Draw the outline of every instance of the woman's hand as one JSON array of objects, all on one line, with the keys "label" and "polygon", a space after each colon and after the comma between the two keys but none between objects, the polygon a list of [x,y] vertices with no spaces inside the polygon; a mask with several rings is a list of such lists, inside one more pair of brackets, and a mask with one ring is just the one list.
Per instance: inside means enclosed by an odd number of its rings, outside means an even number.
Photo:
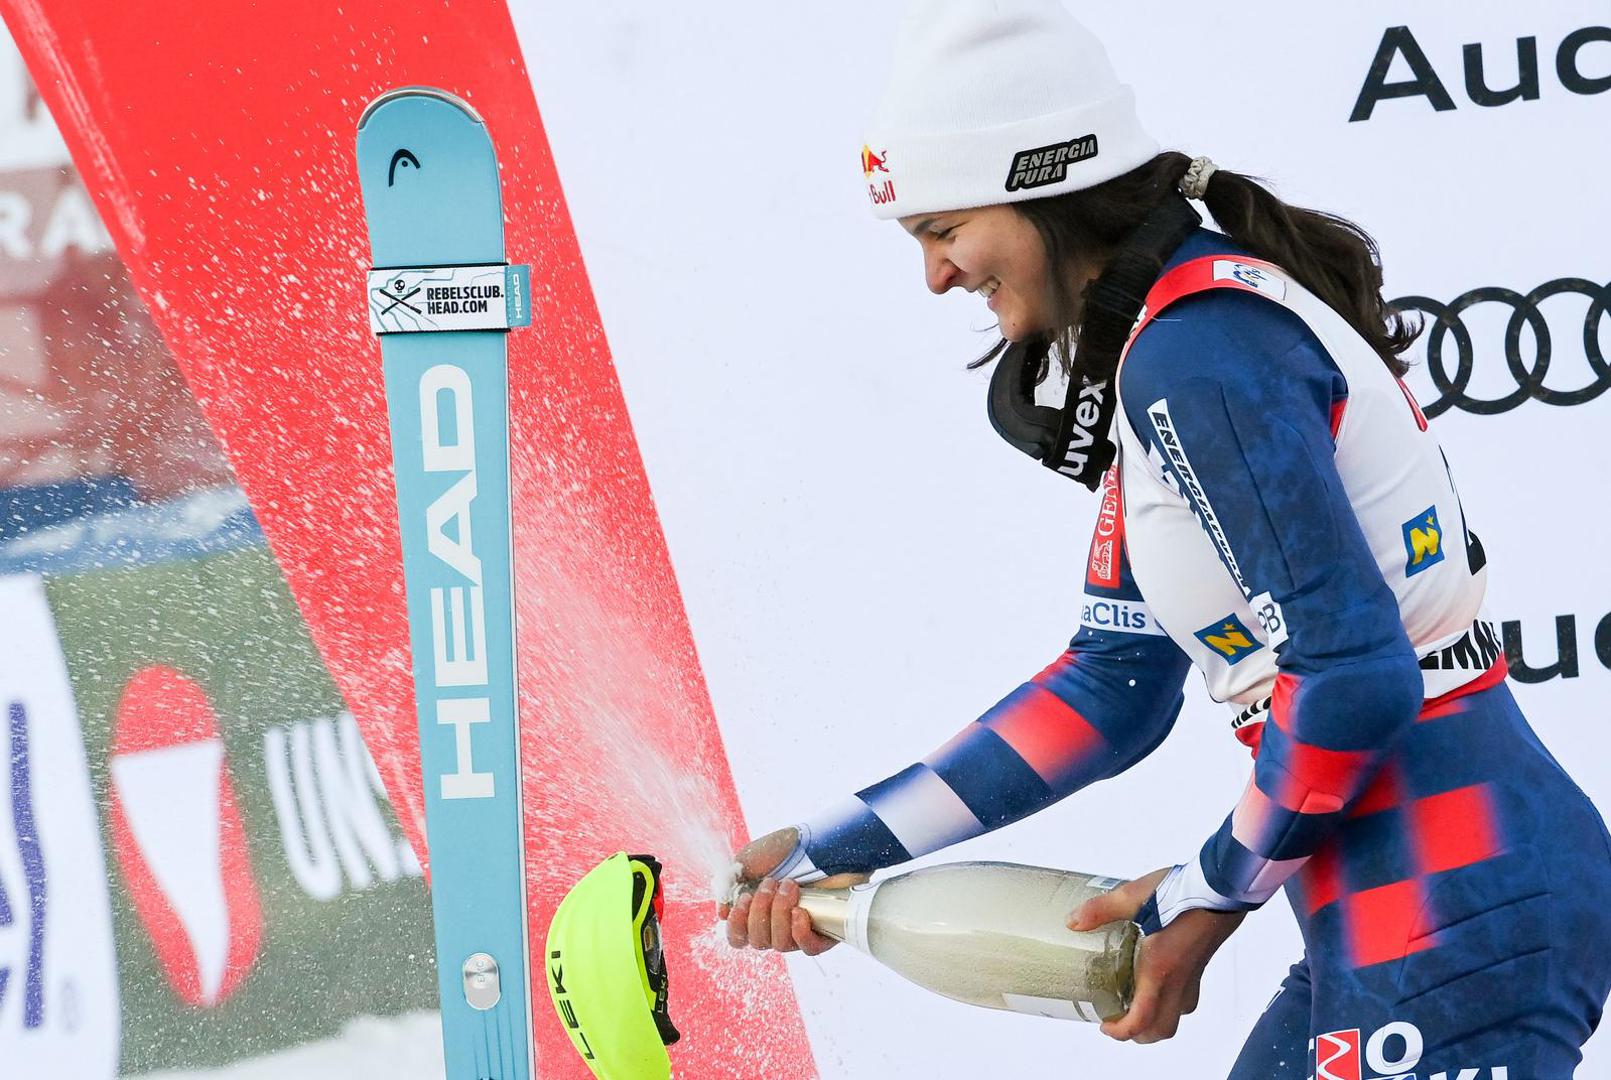
[{"label": "woman's hand", "polygon": [[[1143,937],[1136,957],[1135,990],[1131,1008],[1122,1016],[1102,1023],[1101,1031],[1114,1039],[1150,1043],[1175,1036],[1181,1017],[1194,1011],[1198,1004],[1201,978],[1208,961],[1246,916],[1243,912],[1225,913],[1200,909],[1184,912],[1159,932]],[[1104,895],[1092,898],[1071,914],[1068,925],[1073,930],[1091,930],[1115,920],[1132,920],[1170,870],[1165,868],[1119,886]]]},{"label": "woman's hand", "polygon": [[[735,904],[720,904],[720,917],[726,921],[728,941],[733,948],[751,947],[786,952],[798,950],[809,956],[816,956],[838,944],[835,940],[818,934],[813,930],[808,913],[798,906],[800,886],[792,880],[780,882],[765,876],[793,852],[800,836],[797,829],[789,827],[765,835],[749,843],[735,855],[734,860],[740,867],[739,883],[745,886],[759,881],[758,887],[743,894]],[[867,874],[840,874],[813,883],[818,888],[845,888],[870,879]]]}]

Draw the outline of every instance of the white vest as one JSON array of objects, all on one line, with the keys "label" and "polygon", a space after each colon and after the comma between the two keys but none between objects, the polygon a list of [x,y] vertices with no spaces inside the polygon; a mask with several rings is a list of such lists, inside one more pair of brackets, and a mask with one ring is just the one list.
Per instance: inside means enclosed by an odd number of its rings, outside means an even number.
[{"label": "white vest", "polygon": [[[1466,548],[1467,525],[1441,447],[1409,393],[1372,348],[1342,317],[1272,264],[1226,256],[1210,256],[1182,264],[1155,284],[1130,339],[1131,345],[1158,312],[1178,298],[1214,287],[1257,293],[1297,314],[1315,335],[1347,381],[1348,399],[1334,430],[1337,471],[1377,564],[1395,596],[1406,632],[1421,661],[1426,698],[1435,698],[1465,685],[1492,667],[1500,654],[1497,635],[1482,614],[1486,569],[1470,570]],[[1261,718],[1277,674],[1275,647],[1286,639],[1279,610],[1264,594],[1251,598],[1219,556],[1215,544],[1153,452],[1151,456],[1120,405],[1115,414],[1124,533],[1134,579],[1156,621],[1202,672],[1212,697],[1234,705],[1237,726]],[[1230,664],[1224,654],[1195,635],[1230,613],[1265,646]],[[1439,528],[1411,529],[1408,524],[1429,507],[1437,507]],[[1406,573],[1419,559],[1436,560],[1422,572]],[[1115,383],[1122,385],[1123,359]]]}]

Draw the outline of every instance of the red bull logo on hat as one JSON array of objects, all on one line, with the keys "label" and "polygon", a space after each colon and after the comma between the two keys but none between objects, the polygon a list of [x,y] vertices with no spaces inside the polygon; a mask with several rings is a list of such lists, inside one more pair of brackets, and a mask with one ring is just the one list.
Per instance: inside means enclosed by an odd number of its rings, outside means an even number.
[{"label": "red bull logo on hat", "polygon": [[876,206],[892,202],[896,199],[893,178],[885,179],[881,183],[873,181],[876,173],[890,173],[886,163],[888,152],[887,148],[882,155],[874,152],[869,145],[864,144],[861,153],[861,164],[865,179],[869,181],[868,188],[872,203]]},{"label": "red bull logo on hat", "polygon": [[[869,146],[864,144],[861,153],[861,161],[865,179],[870,179],[875,172],[888,172],[885,162],[885,157],[873,152]],[[884,154],[887,156],[887,149]]]}]

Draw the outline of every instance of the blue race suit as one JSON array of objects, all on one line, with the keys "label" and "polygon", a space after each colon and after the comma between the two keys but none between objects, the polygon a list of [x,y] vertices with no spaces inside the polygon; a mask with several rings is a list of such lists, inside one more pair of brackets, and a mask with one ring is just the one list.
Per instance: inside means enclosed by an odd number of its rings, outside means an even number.
[{"label": "blue race suit", "polygon": [[1286,274],[1202,229],[1182,244],[1151,293],[1118,373],[1119,461],[1107,481],[1090,554],[1080,630],[1060,658],[923,760],[801,824],[802,843],[774,875],[802,880],[893,865],[1015,821],[1140,760],[1165,738],[1180,710],[1185,672],[1195,665],[1256,759],[1245,793],[1194,858],[1175,868],[1140,914],[1143,928],[1155,932],[1187,909],[1251,910],[1284,886],[1304,932],[1307,952],[1247,1042],[1233,1079],[1355,1080],[1383,1076],[1476,1080],[1569,1077],[1611,991],[1611,843],[1599,814],[1534,736],[1510,694],[1496,633],[1481,611],[1487,559],[1466,520],[1447,461],[1413,399],[1359,334]]}]

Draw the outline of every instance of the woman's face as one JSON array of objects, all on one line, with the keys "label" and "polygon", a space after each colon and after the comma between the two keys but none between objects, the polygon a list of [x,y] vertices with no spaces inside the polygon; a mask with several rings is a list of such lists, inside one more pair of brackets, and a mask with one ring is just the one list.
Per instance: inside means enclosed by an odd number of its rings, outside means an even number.
[{"label": "woman's face", "polygon": [[938,295],[959,286],[984,298],[998,319],[1001,335],[1013,343],[1054,328],[1048,285],[1048,262],[1043,242],[1033,224],[1006,204],[979,208],[929,214],[916,214],[899,219],[901,225],[921,243],[927,286]]}]

